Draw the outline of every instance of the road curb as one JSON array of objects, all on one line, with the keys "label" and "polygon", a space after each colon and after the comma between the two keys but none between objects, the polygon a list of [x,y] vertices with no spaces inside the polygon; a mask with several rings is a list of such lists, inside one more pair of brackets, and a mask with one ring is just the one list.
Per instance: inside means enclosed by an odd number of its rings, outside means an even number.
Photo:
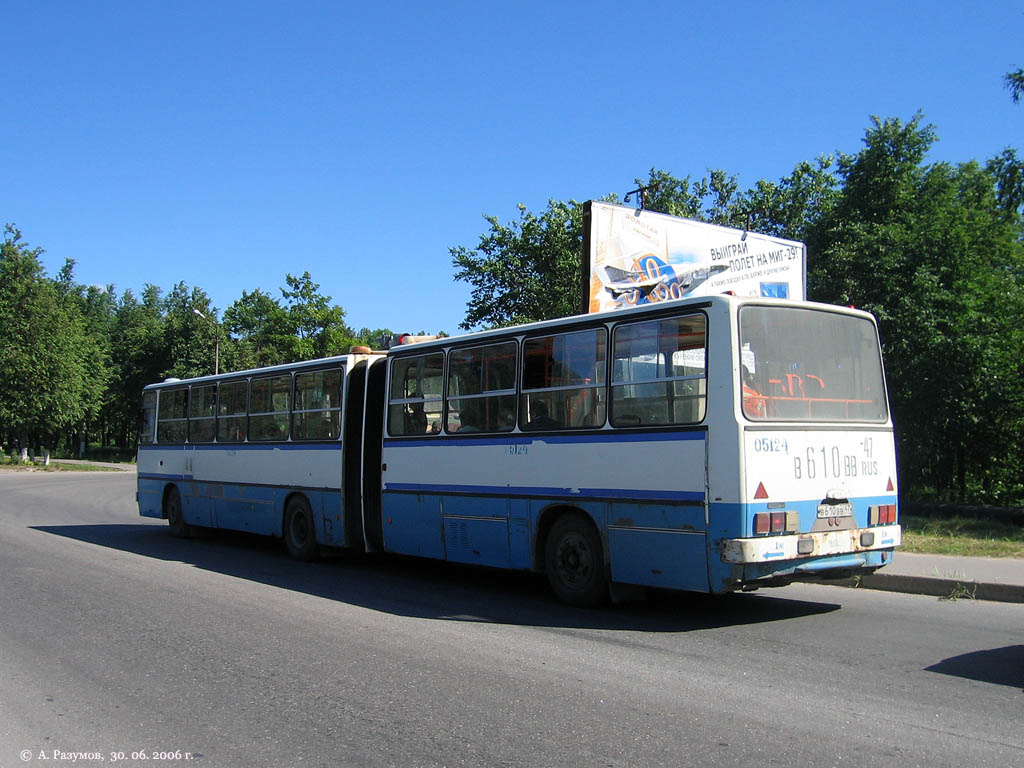
[{"label": "road curb", "polygon": [[832,583],[847,587],[915,594],[919,594],[951,599],[969,599],[1016,603],[1024,603],[1024,585],[972,581],[965,579],[950,579],[896,574],[874,573],[855,578],[840,580]]}]

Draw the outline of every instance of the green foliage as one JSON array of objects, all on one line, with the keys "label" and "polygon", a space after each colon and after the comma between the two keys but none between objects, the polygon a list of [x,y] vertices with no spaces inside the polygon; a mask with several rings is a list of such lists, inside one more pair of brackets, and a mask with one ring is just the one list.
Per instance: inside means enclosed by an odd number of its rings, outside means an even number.
[{"label": "green foliage", "polygon": [[[1024,503],[1024,162],[1012,148],[983,163],[926,163],[937,133],[918,114],[909,121],[873,118],[860,150],[798,163],[788,176],[740,191],[736,178],[718,169],[696,180],[653,169],[641,180],[647,209],[804,241],[809,249],[808,286],[811,299],[863,307],[878,316],[898,441],[902,491],[919,499],[1007,504]],[[308,274],[286,275],[279,299],[258,290],[243,293],[220,317],[203,290],[180,282],[165,296],[157,286],[146,285],[140,295],[76,284],[72,259],[50,280],[38,260],[43,250],[26,245],[15,227],[7,225],[0,254],[0,439],[26,443],[63,438],[66,452],[73,452],[73,436],[90,434],[103,446],[132,445],[142,386],[169,376],[188,377],[212,373],[219,354],[220,371],[239,370],[341,353],[357,342],[377,349],[390,329],[350,329],[343,312]],[[575,314],[581,299],[582,204],[551,200],[539,214],[518,205],[516,218],[504,224],[491,215],[476,248],[450,248],[456,278],[473,286],[462,328],[496,327]],[[1024,75],[1021,70],[1005,77],[1016,101],[1024,91]]]},{"label": "green foliage", "polygon": [[346,352],[352,344],[354,333],[344,322],[345,313],[340,306],[330,304],[332,297],[321,294],[319,284],[313,282],[308,271],[298,278],[290,274],[286,275],[287,289],[282,289],[282,295],[286,302],[286,310],[290,328],[297,340],[291,360],[313,359]]},{"label": "green foliage", "polygon": [[[645,208],[672,215],[735,226],[808,243],[808,292],[816,300],[865,308],[878,316],[898,438],[902,488],[916,498],[1008,504],[1024,501],[1024,249],[1021,210],[1024,199],[1024,165],[1012,148],[983,165],[971,161],[958,166],[924,162],[937,134],[918,113],[909,121],[873,118],[860,152],[798,163],[792,173],[776,182],[761,180],[741,194],[735,178],[718,169],[696,182],[655,169],[637,184],[645,188]],[[489,228],[476,249],[451,248],[457,278],[474,286],[463,328],[563,317],[578,311],[582,222],[579,203],[550,201],[546,212],[536,216],[519,205],[519,221],[504,225],[488,215]]]},{"label": "green foliage", "polygon": [[776,182],[761,179],[744,197],[743,206],[750,216],[749,229],[769,235],[805,242],[810,239],[812,231],[818,223],[830,215],[839,197],[839,184],[833,169],[834,157],[822,155],[813,163],[804,161],[796,165],[792,173]]},{"label": "green foliage", "polygon": [[582,247],[582,204],[572,200],[567,203],[552,200],[544,212],[537,216],[519,204],[519,219],[503,226],[494,216],[484,216],[490,229],[482,235],[476,249],[471,250],[461,246],[450,249],[456,279],[468,282],[473,286],[465,320],[460,326],[466,330],[482,326],[499,327],[537,320],[576,314],[580,303],[580,255]]},{"label": "green foliage", "polygon": [[[7,224],[0,250],[0,325],[6,336],[0,350],[0,430],[10,438],[25,444],[32,440],[45,439],[62,431],[81,426],[97,417],[107,384],[106,351],[100,333],[90,333],[90,324],[80,305],[81,296],[61,289],[64,284],[47,279],[39,258],[43,249],[27,247],[16,227]],[[63,275],[70,282],[73,265],[66,265]]]},{"label": "green foliage", "polygon": [[951,518],[936,518],[901,515],[901,522],[904,527],[903,550],[908,552],[985,557],[1024,557],[1024,527],[1005,521],[983,519],[967,516],[959,516]]},{"label": "green foliage", "polygon": [[347,350],[356,335],[343,323],[344,311],[321,293],[308,272],[297,278],[287,274],[282,303],[258,290],[246,293],[225,312],[222,323],[203,289],[178,282],[165,297],[157,286],[146,285],[139,300],[130,290],[118,298],[112,285],[104,289],[79,285],[74,281],[74,260],[68,260],[55,279],[48,279],[39,260],[42,250],[25,246],[17,229],[8,225],[0,256],[0,327],[4,328],[5,344],[0,349],[0,441],[25,445],[48,445],[74,455],[87,434],[95,434],[103,445],[133,446],[143,386],[170,377],[188,378],[213,373],[218,360],[221,371],[237,370],[336,354]]},{"label": "green foliage", "polygon": [[1024,341],[1024,284],[1019,211],[1008,209],[1018,197],[1012,187],[1021,170],[1014,155],[1007,155],[983,168],[973,162],[954,167],[946,164],[923,164],[936,133],[917,116],[909,122],[875,120],[861,153],[840,156],[838,173],[844,185],[833,207],[809,232],[808,247],[812,254],[808,278],[810,294],[819,300],[862,307],[878,316],[898,437],[902,484],[946,501],[980,497],[997,504],[1021,496],[1021,433],[1024,417],[1020,350]]},{"label": "green foliage", "polygon": [[225,331],[237,340],[238,369],[262,367],[285,362],[291,359],[295,344],[287,312],[276,299],[257,289],[251,293],[243,291],[241,298],[237,300],[224,312],[223,323]]},{"label": "green foliage", "polygon": [[1024,69],[1019,69],[1015,71],[1008,73],[1004,76],[1004,82],[1006,86],[1011,92],[1011,97],[1014,103],[1019,103],[1024,92]]}]

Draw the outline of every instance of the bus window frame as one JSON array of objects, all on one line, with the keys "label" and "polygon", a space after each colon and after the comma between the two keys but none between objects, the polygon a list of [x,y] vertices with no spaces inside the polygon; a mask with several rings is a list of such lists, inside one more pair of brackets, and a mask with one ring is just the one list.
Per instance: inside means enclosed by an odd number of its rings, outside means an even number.
[{"label": "bus window frame", "polygon": [[[254,443],[281,443],[290,441],[292,407],[294,399],[294,380],[295,368],[266,374],[249,378],[248,419],[248,427],[247,442]],[[252,411],[253,399],[253,393],[256,383],[271,380],[288,378],[288,406],[286,410],[264,411],[256,412]],[[283,435],[272,437],[254,437],[254,419],[267,419],[271,417],[277,417],[283,414],[285,418]],[[275,392],[273,387],[270,392],[270,405],[272,405]],[[281,424],[277,418],[273,418],[273,423]]]},{"label": "bus window frame", "polygon": [[[834,423],[846,425],[880,425],[889,423],[891,416],[891,407],[877,322],[868,317],[850,315],[825,308],[802,306],[779,306],[757,303],[748,303],[739,308],[736,317],[736,352],[739,357],[739,412],[746,421],[753,424],[766,425],[784,423],[797,423],[803,425]],[[881,399],[878,404],[883,412],[879,418],[852,418],[829,415],[803,417],[799,415],[772,415],[773,400],[807,404],[809,414],[813,414],[813,407],[816,402],[828,402],[807,397],[779,396],[773,392],[762,392],[746,382],[744,372],[746,368],[744,343],[750,343],[749,336],[745,335],[744,313],[765,309],[773,311],[783,311],[797,313],[814,312],[844,319],[848,323],[854,321],[867,324],[871,329],[873,342],[870,348],[879,355],[875,360]],[[832,401],[838,403],[846,402],[847,406],[873,402],[851,398],[837,398]],[[803,373],[798,375],[819,380],[820,376]],[[822,371],[818,371],[823,377],[828,375]]]},{"label": "bus window frame", "polygon": [[[231,378],[217,381],[217,421],[216,442],[226,444],[238,444],[246,442],[248,437],[249,425],[250,380],[247,376],[243,378]],[[245,391],[245,407],[243,411],[226,414],[221,412],[221,407],[224,401],[221,395],[222,389],[227,385],[229,386],[243,384]],[[241,419],[244,425],[240,439],[221,439],[222,424],[235,419]]]},{"label": "bus window frame", "polygon": [[[211,381],[202,383],[190,385],[188,399],[188,443],[207,444],[216,442],[217,430],[217,412],[219,405],[219,381]],[[201,415],[197,416],[192,415],[196,400],[193,394],[195,390],[205,390],[213,389],[213,403],[212,416]],[[202,439],[196,436],[194,427],[204,422],[213,422],[212,431],[208,439]]]},{"label": "bus window frame", "polygon": [[[345,368],[344,364],[336,364],[323,366],[298,369],[292,369],[292,387],[289,435],[292,442],[312,443],[317,442],[334,442],[342,439],[342,404],[344,400],[346,383]],[[327,373],[333,372],[338,375],[337,406],[326,408],[301,409],[297,408],[299,390],[298,381],[300,377]],[[334,427],[337,433],[334,437],[296,437],[296,421],[299,416],[320,413],[336,413],[336,420]]]},{"label": "bus window frame", "polygon": [[[139,414],[138,441],[139,445],[148,445],[155,442],[157,434],[158,402],[158,389],[143,390]],[[147,405],[147,397],[151,402]]]},{"label": "bus window frame", "polygon": [[[447,362],[444,348],[440,348],[389,357],[384,419],[386,433],[389,437],[402,438],[411,438],[434,437],[444,432],[444,411],[445,389],[447,382]],[[441,393],[436,396],[428,396],[425,392],[418,397],[393,397],[395,382],[395,370],[401,363],[419,359],[424,361],[433,356],[440,357],[441,383]],[[424,432],[404,431],[396,432],[392,430],[392,415],[394,406],[402,406],[403,420],[405,415],[404,406],[414,406],[421,403],[423,407]],[[430,419],[425,409],[428,403],[438,405],[438,411],[431,411],[431,415],[436,413],[441,420],[440,429],[436,432],[430,430]],[[417,384],[422,387],[423,378],[422,371],[428,370],[424,364],[417,376]],[[410,367],[406,367],[402,379],[403,386],[409,380],[407,374]]]},{"label": "bus window frame", "polygon": [[[608,425],[608,398],[609,360],[611,331],[607,322],[601,321],[556,330],[547,328],[544,332],[525,335],[520,338],[520,357],[518,381],[519,386],[517,423],[520,431],[529,434],[551,431],[568,431],[599,430]],[[593,383],[575,383],[544,387],[526,388],[527,345],[543,339],[554,339],[593,332],[603,347],[603,359],[595,368],[595,373],[600,372],[601,380]],[[550,413],[550,406],[542,399],[548,413],[541,424],[531,425],[537,418],[526,421],[529,412],[528,401],[530,397],[570,391],[593,393],[597,399],[596,403],[601,413],[599,423],[580,425],[565,424]],[[551,372],[546,372],[549,380]]]},{"label": "bus window frame", "polygon": [[[445,349],[445,359],[443,395],[443,414],[442,423],[446,434],[505,434],[515,431],[518,419],[518,398],[521,373],[521,354],[522,344],[517,337],[508,337],[475,344],[454,345]],[[511,346],[513,350],[512,377],[512,387],[498,390],[489,390],[481,386],[480,391],[472,394],[458,394],[453,396],[450,391],[453,379],[452,356],[461,352],[503,347]],[[500,409],[501,399],[512,397],[511,420],[506,428],[489,429],[484,426],[464,424],[461,419],[463,408],[451,409],[451,402],[498,400]],[[451,414],[454,409],[460,414],[459,430],[450,431],[451,421]]]},{"label": "bus window frame", "polygon": [[[706,421],[708,412],[708,362],[710,346],[711,323],[706,311],[692,309],[686,312],[660,315],[647,318],[625,320],[615,324],[611,331],[610,353],[608,357],[609,373],[607,377],[608,397],[607,423],[614,429],[629,429],[633,428],[648,429],[689,427],[702,424]],[[616,346],[620,329],[656,324],[659,340],[661,336],[661,324],[667,322],[679,322],[699,317],[703,325],[703,374],[675,376],[660,376],[652,379],[616,381],[616,362],[620,359],[616,355]],[[681,397],[695,398],[699,418],[692,420],[627,424],[615,423],[615,390],[638,386],[656,386],[665,385],[665,403],[670,406],[677,397],[670,393],[676,383],[687,381],[704,382],[703,392],[698,385],[698,394]],[[662,351],[659,344],[655,354],[660,355]],[[686,351],[677,348],[676,352]],[[671,357],[667,362],[671,365]]]},{"label": "bus window frame", "polygon": [[[184,384],[160,389],[157,405],[156,443],[167,445],[182,445],[187,443],[188,431],[189,389],[188,384]],[[163,401],[168,397],[180,392],[185,394],[183,412],[185,416],[162,417],[163,411]],[[183,422],[183,430],[181,439],[161,440],[161,423],[176,424]]]}]

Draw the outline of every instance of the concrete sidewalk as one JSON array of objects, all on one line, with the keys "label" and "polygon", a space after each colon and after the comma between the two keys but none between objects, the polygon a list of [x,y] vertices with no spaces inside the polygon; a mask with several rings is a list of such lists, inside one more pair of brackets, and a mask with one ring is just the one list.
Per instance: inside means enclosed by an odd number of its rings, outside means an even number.
[{"label": "concrete sidewalk", "polygon": [[961,599],[976,599],[1020,603],[1024,603],[1024,559],[968,557],[903,553],[897,550],[892,562],[870,575],[864,576],[857,580],[847,580],[841,583],[862,588],[929,595]]},{"label": "concrete sidewalk", "polygon": [[59,459],[51,458],[52,463],[79,465],[92,465],[105,468],[128,472],[136,472],[136,465],[131,463],[119,463],[99,461],[71,459]]}]

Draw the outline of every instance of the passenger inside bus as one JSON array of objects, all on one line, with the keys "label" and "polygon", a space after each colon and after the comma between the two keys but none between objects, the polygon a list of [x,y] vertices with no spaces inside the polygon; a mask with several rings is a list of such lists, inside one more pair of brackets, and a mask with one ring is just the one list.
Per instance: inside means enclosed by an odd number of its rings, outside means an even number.
[{"label": "passenger inside bus", "polygon": [[754,388],[754,378],[745,364],[742,369],[743,389],[743,409],[746,416],[752,419],[763,419],[767,417],[767,399]]},{"label": "passenger inside bus", "polygon": [[414,402],[410,407],[406,414],[405,421],[405,430],[404,434],[425,434],[427,430],[427,420],[423,403],[421,402]]},{"label": "passenger inside bus", "polygon": [[547,404],[544,401],[536,400],[530,403],[532,419],[525,425],[525,429],[532,430],[558,429],[564,426],[549,415]]}]

